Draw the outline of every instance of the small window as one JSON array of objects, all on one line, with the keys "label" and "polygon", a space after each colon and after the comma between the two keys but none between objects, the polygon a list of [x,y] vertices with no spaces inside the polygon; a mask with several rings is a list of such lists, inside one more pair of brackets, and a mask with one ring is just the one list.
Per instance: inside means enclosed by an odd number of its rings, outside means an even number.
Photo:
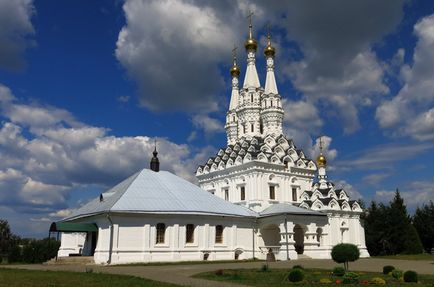
[{"label": "small window", "polygon": [[233,122],[235,122],[235,116],[233,116],[232,120],[233,118]]},{"label": "small window", "polygon": [[217,225],[215,229],[216,230],[215,237],[215,243],[223,243],[223,226],[221,225]]},{"label": "small window", "polygon": [[229,191],[230,190],[226,189],[224,191],[225,200],[228,201],[229,201]]},{"label": "small window", "polygon": [[194,232],[195,228],[193,224],[187,224],[186,227],[186,243],[194,243]]},{"label": "small window", "polygon": [[156,244],[163,244],[165,240],[165,235],[166,227],[164,223],[158,223],[156,227]]},{"label": "small window", "polygon": [[262,135],[263,131],[263,125],[261,121],[260,126],[260,132]]},{"label": "small window", "polygon": [[245,186],[242,186],[240,187],[241,201],[243,201],[245,200]]},{"label": "small window", "polygon": [[295,203],[297,200],[297,188],[292,188],[292,199]]},{"label": "small window", "polygon": [[253,98],[253,94],[251,94],[251,100],[252,104],[254,99]]},{"label": "small window", "polygon": [[251,124],[251,132],[254,132],[254,124]]},{"label": "small window", "polygon": [[275,186],[271,185],[270,187],[269,185],[269,195],[270,199],[273,199],[274,201],[275,197]]},{"label": "small window", "polygon": [[244,123],[243,128],[243,133],[246,133],[246,125]]}]

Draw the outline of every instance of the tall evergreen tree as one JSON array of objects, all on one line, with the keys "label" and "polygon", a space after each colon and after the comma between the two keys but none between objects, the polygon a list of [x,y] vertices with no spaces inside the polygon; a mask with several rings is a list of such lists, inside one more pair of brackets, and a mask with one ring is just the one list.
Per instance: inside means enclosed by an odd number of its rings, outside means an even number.
[{"label": "tall evergreen tree", "polygon": [[434,247],[434,204],[431,200],[430,203],[425,205],[421,208],[418,207],[413,217],[413,225],[417,231],[423,245],[424,250],[429,253],[431,253]]}]

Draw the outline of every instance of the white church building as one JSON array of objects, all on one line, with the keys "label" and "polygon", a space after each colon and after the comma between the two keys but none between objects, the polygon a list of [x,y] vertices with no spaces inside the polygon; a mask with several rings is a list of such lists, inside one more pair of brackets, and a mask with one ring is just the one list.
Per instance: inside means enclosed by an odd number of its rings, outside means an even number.
[{"label": "white church building", "polygon": [[235,58],[230,72],[232,77],[232,90],[230,104],[226,119],[227,146],[222,148],[196,171],[199,187],[169,172],[160,170],[156,149],[151,162],[151,169],[141,170],[78,209],[66,219],[52,224],[50,231],[61,232],[61,244],[57,257],[80,256],[92,256],[96,264],[114,264],[144,262],[261,259],[291,260],[301,258],[329,258],[333,246],[339,243],[352,243],[358,246],[362,257],[368,257],[363,224],[360,219],[362,209],[356,201],[350,199],[345,190],[336,188],[326,175],[326,159],[321,151],[316,161],[307,158],[302,150],[297,149],[293,141],[283,136],[282,127],[284,113],[274,74],[274,60],[275,50],[269,37],[264,52],[266,59],[266,75],[265,86],[261,87],[255,63],[257,44],[250,24],[248,38],[245,43],[247,54],[247,65],[243,86],[239,87],[240,70]]}]

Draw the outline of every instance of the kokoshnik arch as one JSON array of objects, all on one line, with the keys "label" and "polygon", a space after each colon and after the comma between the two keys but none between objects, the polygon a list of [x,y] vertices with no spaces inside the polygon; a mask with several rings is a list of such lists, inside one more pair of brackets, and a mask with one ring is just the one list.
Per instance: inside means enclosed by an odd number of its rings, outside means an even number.
[{"label": "kokoshnik arch", "polygon": [[[264,52],[266,59],[266,75],[265,86],[261,87],[255,63],[255,58],[258,45],[253,36],[253,28],[250,20],[248,37],[245,43],[247,63],[243,86],[239,87],[240,70],[235,55],[230,72],[232,79],[231,99],[226,119],[227,146],[222,148],[196,171],[199,187],[165,171],[160,171],[156,148],[149,168],[141,170],[80,208],[57,225],[65,228],[56,231],[61,232],[61,246],[58,253],[59,258],[75,255],[92,256],[95,263],[107,264],[142,262],[244,259],[250,258],[287,260],[305,257],[318,258],[330,258],[331,247],[342,242],[353,243],[359,247],[362,257],[369,257],[365,244],[365,233],[360,217],[362,210],[358,203],[350,199],[345,190],[336,188],[334,184],[328,180],[326,172],[327,161],[321,150],[316,162],[306,157],[302,150],[296,148],[293,141],[283,136],[282,127],[284,113],[274,74],[274,63],[275,49],[272,45],[270,34]],[[92,232],[78,228],[92,225]]]}]

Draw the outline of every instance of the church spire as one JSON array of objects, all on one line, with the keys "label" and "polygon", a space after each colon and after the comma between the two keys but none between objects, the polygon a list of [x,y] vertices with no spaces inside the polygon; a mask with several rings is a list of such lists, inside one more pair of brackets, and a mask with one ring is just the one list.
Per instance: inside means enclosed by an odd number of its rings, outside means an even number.
[{"label": "church spire", "polygon": [[233,64],[230,70],[230,73],[232,77],[232,90],[229,111],[235,110],[238,104],[239,92],[239,88],[238,84],[239,82],[238,78],[240,74],[240,70],[238,66],[237,67],[237,62],[236,53],[237,47],[233,47],[235,48],[232,50],[233,56]]},{"label": "church spire", "polygon": [[248,38],[245,42],[245,46],[247,53],[247,67],[244,81],[243,88],[248,88],[250,87],[255,88],[259,88],[260,86],[259,78],[257,72],[255,64],[255,55],[257,47],[257,41],[253,37],[253,30],[252,21],[253,11],[248,15],[249,21],[249,34]]},{"label": "church spire", "polygon": [[265,86],[264,94],[273,94],[277,95],[278,91],[274,73],[274,61],[275,49],[272,45],[271,42],[271,38],[270,25],[268,24],[267,46],[265,47],[264,52],[266,58],[267,70]]},{"label": "church spire", "polygon": [[159,160],[157,156],[158,155],[157,148],[157,144],[155,139],[154,147],[153,156],[150,162],[150,169],[155,172],[159,172],[159,167],[160,165]]},{"label": "church spire", "polygon": [[326,167],[327,161],[324,155],[323,154],[322,136],[320,136],[319,139],[319,143],[320,153],[318,157],[317,158],[318,173],[318,177],[320,184],[320,188],[327,188],[327,182]]}]

